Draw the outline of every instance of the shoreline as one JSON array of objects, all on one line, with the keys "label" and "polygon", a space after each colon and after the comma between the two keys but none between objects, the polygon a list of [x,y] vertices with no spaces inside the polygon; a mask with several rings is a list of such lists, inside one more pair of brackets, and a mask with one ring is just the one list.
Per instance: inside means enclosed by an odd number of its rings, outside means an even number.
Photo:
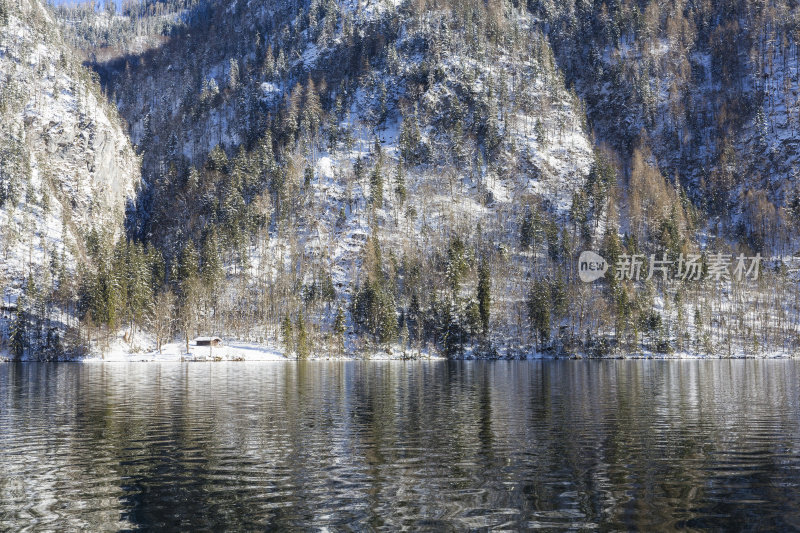
[{"label": "shoreline", "polygon": [[550,362],[561,361],[710,361],[733,360],[799,360],[800,356],[787,354],[745,355],[734,355],[730,356],[682,354],[676,355],[631,354],[599,357],[584,355],[554,356],[539,354],[531,354],[526,356],[490,357],[463,357],[449,358],[437,355],[428,355],[407,357],[385,354],[361,355],[322,355],[305,358],[289,357],[282,355],[275,357],[205,357],[192,354],[183,354],[177,357],[152,354],[131,353],[124,356],[104,357],[96,356],[71,357],[55,359],[40,359],[29,357],[18,359],[0,355],[0,364],[9,363],[72,363],[95,364],[138,363],[181,363],[219,363],[330,362],[436,362],[459,361],[467,362],[476,361],[546,361]]},{"label": "shoreline", "polygon": [[296,357],[293,352],[288,355],[282,347],[273,343],[264,343],[227,340],[222,345],[213,347],[190,345],[190,352],[185,351],[185,342],[172,342],[163,345],[160,352],[156,351],[151,343],[145,341],[144,346],[129,343],[117,338],[103,350],[95,348],[90,354],[42,360],[29,354],[18,361],[7,351],[0,352],[0,362],[68,362],[91,363],[143,363],[236,362],[355,361],[548,361],[571,360],[655,360],[663,361],[745,359],[800,359],[800,351],[791,353],[774,351],[757,354],[739,352],[730,354],[702,354],[683,351],[668,354],[651,352],[613,354],[601,356],[583,353],[571,354],[564,353],[554,354],[502,347],[487,354],[473,349],[467,351],[461,356],[449,358],[431,350],[415,350],[403,352],[396,345],[383,350],[338,353],[329,351],[314,354],[304,359]]}]

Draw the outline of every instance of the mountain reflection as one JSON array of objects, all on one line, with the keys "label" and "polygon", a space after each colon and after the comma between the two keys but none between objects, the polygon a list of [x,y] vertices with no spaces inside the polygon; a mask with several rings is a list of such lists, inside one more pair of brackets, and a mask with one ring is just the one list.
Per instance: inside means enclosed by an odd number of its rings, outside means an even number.
[{"label": "mountain reflection", "polygon": [[565,527],[614,529],[731,528],[787,529],[800,527],[798,363],[791,361],[719,361],[401,362],[338,362],[195,364],[0,364],[0,529],[41,528],[47,529],[384,528],[432,529]]}]

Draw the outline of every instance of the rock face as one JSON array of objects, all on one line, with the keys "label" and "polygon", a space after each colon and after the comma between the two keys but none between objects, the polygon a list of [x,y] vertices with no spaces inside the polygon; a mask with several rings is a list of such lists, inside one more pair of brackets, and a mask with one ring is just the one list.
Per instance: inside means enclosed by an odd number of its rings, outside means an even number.
[{"label": "rock face", "polygon": [[68,272],[74,268],[74,258],[83,255],[87,235],[94,230],[101,234],[121,232],[126,202],[132,198],[140,178],[140,165],[116,111],[103,97],[95,76],[83,67],[64,42],[50,13],[36,0],[0,0],[0,163],[0,287],[11,297],[21,280],[30,273],[36,278],[44,274],[55,258],[61,261]]}]

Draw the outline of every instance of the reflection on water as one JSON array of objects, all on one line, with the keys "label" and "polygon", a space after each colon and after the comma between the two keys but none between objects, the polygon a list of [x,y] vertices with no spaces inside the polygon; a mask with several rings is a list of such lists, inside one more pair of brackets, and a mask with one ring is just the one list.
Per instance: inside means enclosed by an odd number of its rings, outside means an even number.
[{"label": "reflection on water", "polygon": [[800,391],[797,361],[363,362],[160,364],[0,364],[0,529],[274,528],[436,529],[566,527],[616,529],[715,528],[800,529],[800,429]]}]

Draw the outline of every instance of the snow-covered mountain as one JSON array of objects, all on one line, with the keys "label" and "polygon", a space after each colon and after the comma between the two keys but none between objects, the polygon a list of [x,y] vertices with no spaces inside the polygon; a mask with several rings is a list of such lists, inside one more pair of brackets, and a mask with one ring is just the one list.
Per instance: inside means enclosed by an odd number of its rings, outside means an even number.
[{"label": "snow-covered mountain", "polygon": [[[705,273],[711,257],[790,255],[800,221],[800,194],[795,183],[797,83],[796,6],[781,2],[774,9],[737,3],[569,2],[326,0],[263,2],[252,1],[173,0],[130,3],[121,8],[67,7],[52,8],[71,47],[97,72],[103,91],[75,92],[105,111],[112,129],[117,107],[141,165],[142,183],[126,213],[126,237],[88,231],[86,256],[73,261],[82,274],[74,311],[95,345],[125,331],[127,342],[137,329],[156,336],[221,334],[247,341],[281,344],[286,352],[395,350],[459,355],[482,354],[674,352],[748,353],[765,346],[779,350],[797,335],[798,309],[779,300],[796,288],[785,258],[771,260],[757,285],[613,280],[618,258],[640,253],[645,271],[660,257],[675,265],[689,256],[701,258]],[[119,214],[135,183],[136,158],[114,143],[122,168],[102,173],[134,177],[106,190],[107,214]],[[578,280],[576,262],[581,250],[596,250],[611,261],[609,276],[591,285]],[[18,111],[22,124],[59,115],[67,96],[45,100],[47,112]],[[40,151],[54,143],[46,128],[30,142]],[[37,187],[40,163],[35,163],[21,181]],[[71,191],[92,191],[67,178],[57,181]],[[89,152],[108,162],[109,149],[92,144]],[[28,61],[28,78],[40,80],[42,68]],[[781,309],[781,320],[762,316],[764,309]],[[33,34],[36,22],[11,22]]]},{"label": "snow-covered mountain", "polygon": [[[328,302],[311,302],[327,307],[318,329],[330,330],[337,306],[353,310],[364,281],[364,245],[372,236],[398,260],[425,262],[424,277],[433,280],[446,274],[445,252],[453,242],[468,241],[467,282],[452,302],[460,316],[474,303],[480,255],[506,257],[497,289],[509,297],[496,300],[496,316],[513,315],[526,298],[525,277],[536,257],[518,246],[519,227],[526,213],[536,212],[540,245],[547,238],[555,249],[575,197],[584,190],[596,157],[580,99],[566,88],[546,38],[523,11],[509,8],[502,16],[506,36],[485,42],[484,27],[475,35],[460,33],[461,17],[437,10],[411,15],[403,5],[383,2],[314,4],[298,16],[296,5],[235,2],[205,5],[196,25],[173,34],[164,46],[143,56],[128,55],[98,66],[123,115],[129,120],[132,139],[143,153],[146,179],[151,186],[137,207],[135,231],[177,260],[189,234],[199,249],[213,227],[223,246],[241,256],[238,232],[251,233],[250,268],[263,284],[283,286],[288,273],[308,291],[327,278],[337,288]],[[408,285],[405,295],[395,294],[397,308],[439,306],[453,298],[452,291],[430,292]],[[308,306],[296,294],[290,294],[274,321]],[[498,320],[493,332],[498,338],[520,335],[521,325]],[[233,216],[228,203],[262,210],[246,217]],[[234,218],[264,218],[256,232]],[[357,331],[361,317],[350,314],[348,324]],[[233,292],[227,305],[241,301],[241,294]],[[192,167],[200,168],[200,177],[192,177]],[[214,163],[224,153],[226,162]]]},{"label": "snow-covered mountain", "polygon": [[0,286],[6,303],[15,301],[22,285],[29,275],[42,291],[58,290],[58,284],[66,285],[76,272],[78,259],[86,255],[86,238],[93,231],[102,234],[121,235],[126,203],[133,200],[140,177],[140,163],[128,139],[122,120],[103,95],[94,73],[84,67],[64,43],[53,14],[37,0],[5,0],[0,6],[0,169]]}]

